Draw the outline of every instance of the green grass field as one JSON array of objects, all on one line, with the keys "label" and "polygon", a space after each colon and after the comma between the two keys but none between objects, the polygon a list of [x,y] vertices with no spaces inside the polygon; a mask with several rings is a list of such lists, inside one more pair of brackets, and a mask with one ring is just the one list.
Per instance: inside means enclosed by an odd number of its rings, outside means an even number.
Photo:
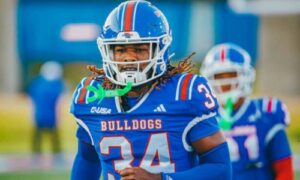
[{"label": "green grass field", "polygon": [[[30,154],[30,149],[31,131],[33,127],[32,123],[31,112],[32,110],[30,102],[25,96],[9,97],[0,95],[1,100],[6,103],[0,103],[0,154]],[[75,134],[77,126],[73,117],[69,112],[70,95],[65,97],[65,98],[60,109],[60,119],[59,128],[61,135],[62,142],[64,152],[72,154],[76,152],[76,139]],[[53,179],[57,180],[70,178],[70,172],[67,170],[59,171],[55,170],[51,171],[37,171],[15,172],[0,173],[0,180],[15,180],[19,179],[26,180],[32,180],[39,179],[48,180]],[[287,131],[291,144],[294,153],[300,154],[300,112],[297,110],[300,105],[300,100],[293,99],[286,104],[290,108],[292,122]],[[47,141],[43,147],[46,152],[50,152],[50,145]],[[300,179],[300,172],[296,172],[296,179]]]},{"label": "green grass field", "polygon": [[31,171],[27,172],[22,172],[4,173],[0,174],[0,179],[3,180],[42,180],[40,179],[47,180],[63,180],[70,179],[70,172],[68,171],[47,171],[43,172],[39,171]]},{"label": "green grass field", "polygon": [[[10,154],[17,153],[30,153],[30,144],[33,126],[32,119],[32,110],[31,103],[26,96],[21,95],[17,97],[10,97],[0,96],[0,98],[6,102],[4,107],[4,103],[0,105],[0,153]],[[70,96],[66,96],[62,103],[60,107],[59,118],[59,129],[63,146],[63,150],[66,152],[76,152],[76,139],[75,134],[77,125],[73,116],[69,112],[69,108]],[[50,150],[48,141],[46,141],[44,149],[48,152]]]}]

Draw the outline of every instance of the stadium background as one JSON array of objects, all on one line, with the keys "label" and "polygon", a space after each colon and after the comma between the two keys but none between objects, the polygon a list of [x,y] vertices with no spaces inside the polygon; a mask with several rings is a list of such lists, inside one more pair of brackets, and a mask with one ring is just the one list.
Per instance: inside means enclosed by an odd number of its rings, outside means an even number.
[{"label": "stadium background", "polygon": [[[97,49],[95,40],[98,34],[107,14],[121,1],[100,0],[0,0],[0,97],[1,101],[0,106],[0,179],[39,179],[40,177],[52,179],[68,179],[69,171],[76,148],[75,130],[76,126],[74,119],[68,112],[70,98],[76,83],[84,76],[89,74],[85,67],[88,64],[100,65],[101,58]],[[173,38],[172,50],[175,54],[173,58],[175,63],[193,51],[198,52],[193,59],[196,65],[195,72],[197,73],[202,60],[208,49],[218,42],[234,42],[247,49],[250,53],[257,71],[257,80],[254,88],[255,96],[277,96],[285,102],[290,110],[292,118],[292,124],[288,129],[288,133],[296,159],[295,168],[300,172],[300,164],[297,157],[300,152],[300,112],[298,108],[300,104],[300,82],[299,78],[300,58],[300,2],[296,0],[277,1],[273,0],[231,0],[214,1],[210,0],[194,1],[167,0],[163,1],[151,1],[164,12],[172,28]],[[31,131],[33,127],[31,114],[32,108],[29,99],[24,93],[29,81],[37,74],[42,63],[48,60],[57,60],[64,64],[64,77],[67,84],[67,91],[63,99],[63,107],[60,111],[60,123],[59,129],[62,135],[64,154],[67,163],[61,167],[54,167],[48,163],[50,149],[47,143],[43,147],[48,150],[44,155],[45,163],[40,166],[36,167],[30,163],[30,141]]]}]

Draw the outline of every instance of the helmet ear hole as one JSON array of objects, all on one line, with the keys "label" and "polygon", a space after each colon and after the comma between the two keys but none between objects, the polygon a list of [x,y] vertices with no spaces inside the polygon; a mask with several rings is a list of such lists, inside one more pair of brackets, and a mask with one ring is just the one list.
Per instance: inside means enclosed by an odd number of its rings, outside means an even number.
[{"label": "helmet ear hole", "polygon": [[159,46],[156,44],[158,43],[155,43],[151,44],[151,45],[153,57],[152,58],[156,56],[158,54],[159,48],[158,50]]},{"label": "helmet ear hole", "polygon": [[169,37],[164,37],[162,41],[163,44],[165,45],[170,43],[171,42],[171,38]]}]

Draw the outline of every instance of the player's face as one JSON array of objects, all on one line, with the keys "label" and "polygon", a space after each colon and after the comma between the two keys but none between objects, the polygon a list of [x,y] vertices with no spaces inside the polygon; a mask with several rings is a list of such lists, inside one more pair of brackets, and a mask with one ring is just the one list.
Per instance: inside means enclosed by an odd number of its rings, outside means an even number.
[{"label": "player's face", "polygon": [[[225,72],[223,73],[215,74],[214,77],[215,80],[221,80],[225,79],[236,78],[237,76],[237,72]],[[237,88],[238,84],[233,85],[231,84],[223,84],[225,85],[221,85],[219,90],[223,92],[227,92],[234,89],[235,88]]]},{"label": "player's face", "polygon": [[[149,44],[130,44],[128,45],[118,45],[114,46],[113,50],[114,56],[114,61],[119,62],[135,62],[139,61],[148,60],[150,56],[150,48]],[[146,63],[140,63],[139,66],[141,67],[137,68],[138,64],[134,63],[135,64],[120,64],[119,63],[118,68],[120,72],[125,71],[136,71],[138,68],[141,72],[149,63],[148,62]]]}]

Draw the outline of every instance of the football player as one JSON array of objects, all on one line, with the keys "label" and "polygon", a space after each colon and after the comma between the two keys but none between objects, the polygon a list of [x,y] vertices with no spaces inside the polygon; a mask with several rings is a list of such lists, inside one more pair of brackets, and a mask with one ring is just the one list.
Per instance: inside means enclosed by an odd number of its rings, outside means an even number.
[{"label": "football player", "polygon": [[61,145],[60,134],[58,128],[59,121],[58,117],[61,98],[64,92],[65,87],[63,77],[63,67],[58,63],[54,61],[46,61],[41,67],[39,75],[34,78],[29,84],[27,92],[32,102],[34,113],[33,112],[34,120],[34,125],[32,141],[32,148],[34,155],[34,163],[38,161],[39,157],[42,153],[42,146],[45,140],[44,135],[49,134],[51,138],[52,153],[53,153],[55,161],[60,162],[62,161],[61,149]]},{"label": "football player", "polygon": [[288,139],[284,130],[290,121],[286,107],[279,99],[271,97],[266,97],[255,99],[248,98],[252,92],[252,85],[255,79],[255,71],[251,64],[251,60],[249,54],[242,48],[234,44],[229,43],[225,43],[214,46],[208,53],[201,67],[201,72],[207,79],[215,93],[220,104],[219,113],[219,122],[224,131],[229,147],[233,170],[233,179],[243,180],[264,179],[288,180],[293,179],[292,157]]},{"label": "football player", "polygon": [[[99,76],[83,78],[74,93],[71,107],[71,111],[76,118],[79,126],[77,131],[78,145],[78,151],[73,165],[71,179],[99,179],[101,173],[103,179],[145,179],[153,180],[168,179],[231,179],[231,166],[227,144],[218,126],[216,118],[218,104],[204,78],[190,73],[182,73],[192,67],[189,58],[183,61],[176,67],[171,66],[169,60],[169,50],[172,38],[168,22],[163,13],[157,8],[147,1],[127,1],[122,3],[109,14],[97,43],[103,59],[103,69],[99,69],[94,66],[88,67]],[[201,156],[201,163],[195,166],[195,156]]]}]

